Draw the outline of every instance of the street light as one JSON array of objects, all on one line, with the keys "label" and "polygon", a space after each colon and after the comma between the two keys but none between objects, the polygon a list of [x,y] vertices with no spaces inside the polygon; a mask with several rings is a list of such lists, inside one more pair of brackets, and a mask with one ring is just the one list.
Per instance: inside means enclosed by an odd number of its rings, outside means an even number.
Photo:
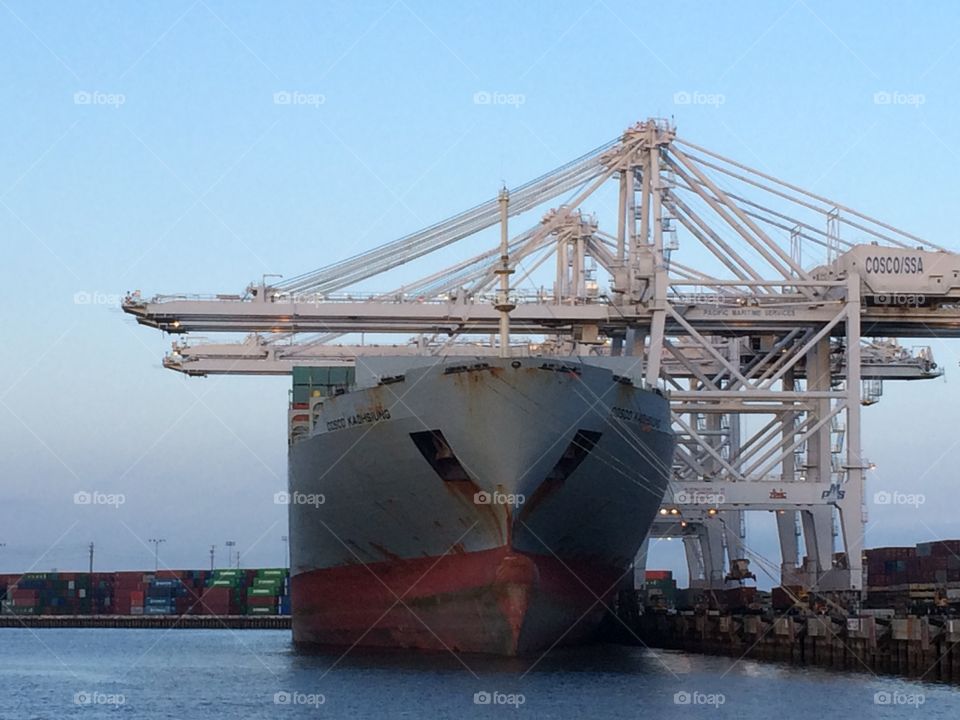
[{"label": "street light", "polygon": [[289,537],[286,535],[282,535],[281,539],[284,544],[284,559],[285,567],[289,567],[290,563],[289,558]]},{"label": "street light", "polygon": [[159,565],[159,545],[166,542],[166,538],[160,538],[158,539],[149,539],[148,542],[154,544],[155,550],[155,573],[158,569]]},{"label": "street light", "polygon": [[[236,541],[232,540],[227,540],[229,541],[225,541],[225,545],[228,549],[228,558],[227,567],[229,568],[232,562],[233,554],[233,548],[237,545]],[[239,567],[239,550],[238,552],[237,563],[237,567]]]}]

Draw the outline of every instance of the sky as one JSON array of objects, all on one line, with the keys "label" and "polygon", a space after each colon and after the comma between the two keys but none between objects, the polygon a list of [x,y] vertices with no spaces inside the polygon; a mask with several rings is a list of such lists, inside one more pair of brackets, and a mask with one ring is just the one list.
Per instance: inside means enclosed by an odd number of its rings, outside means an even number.
[{"label": "sky", "polygon": [[[153,539],[164,538],[160,561],[171,567],[205,567],[212,544],[222,565],[227,540],[235,540],[247,566],[279,565],[284,561],[285,509],[272,499],[285,486],[287,380],[280,378],[183,378],[159,366],[172,338],[139,327],[117,307],[122,293],[236,293],[269,272],[290,277],[381,244],[491,198],[502,183],[517,185],[618,136],[628,125],[650,116],[673,117],[683,137],[881,218],[941,245],[960,250],[952,219],[958,193],[960,7],[948,2],[869,4],[805,0],[730,4],[617,2],[217,2],[0,2],[0,157],[0,248],[5,281],[0,316],[6,350],[0,354],[0,571],[84,569],[91,540],[100,570],[153,567]],[[864,452],[877,466],[868,480],[868,497],[880,490],[920,493],[924,502],[909,506],[869,506],[868,546],[908,543],[960,535],[955,512],[958,341],[933,341],[935,355],[947,374],[934,382],[887,385],[881,403],[864,411]],[[750,516],[748,544],[769,558],[777,556],[770,516]],[[680,543],[664,541],[652,549],[651,564],[681,569]],[[77,504],[77,492],[124,498],[122,504]]]}]

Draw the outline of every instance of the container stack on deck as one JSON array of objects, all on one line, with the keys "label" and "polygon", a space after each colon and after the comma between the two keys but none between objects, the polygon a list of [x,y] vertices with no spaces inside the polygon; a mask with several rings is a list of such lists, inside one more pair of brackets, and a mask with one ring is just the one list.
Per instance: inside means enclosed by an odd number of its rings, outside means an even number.
[{"label": "container stack on deck", "polygon": [[166,570],[155,572],[82,573],[66,572],[11,574],[0,575],[0,608],[4,614],[37,615],[266,615],[289,614],[288,576],[287,569],[226,569],[213,571],[189,570]]}]

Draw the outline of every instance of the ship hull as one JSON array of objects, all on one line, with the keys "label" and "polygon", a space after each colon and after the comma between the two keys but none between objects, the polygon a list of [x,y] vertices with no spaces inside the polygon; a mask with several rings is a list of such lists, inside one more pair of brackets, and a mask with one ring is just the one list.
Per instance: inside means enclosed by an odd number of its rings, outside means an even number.
[{"label": "ship hull", "polygon": [[473,553],[386,562],[305,572],[294,577],[292,589],[296,609],[295,642],[307,645],[383,647],[514,655],[538,652],[560,644],[578,643],[592,635],[621,573],[580,564],[570,568],[553,557],[526,555],[502,548]]},{"label": "ship hull", "polygon": [[292,444],[290,454],[293,640],[301,644],[434,649],[516,655],[589,639],[628,572],[662,499],[673,451],[666,398],[618,379],[610,370],[577,363],[527,361],[487,361],[470,366],[447,364],[413,370],[386,383],[325,399],[311,411],[316,420],[311,435]]}]

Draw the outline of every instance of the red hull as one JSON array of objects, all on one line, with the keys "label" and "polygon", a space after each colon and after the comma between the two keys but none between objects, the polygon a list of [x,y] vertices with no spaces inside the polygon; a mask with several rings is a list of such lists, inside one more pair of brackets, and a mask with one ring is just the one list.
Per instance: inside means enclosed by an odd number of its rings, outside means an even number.
[{"label": "red hull", "polygon": [[561,562],[553,557],[525,555],[504,547],[486,551],[449,555],[438,558],[402,559],[366,565],[340,567],[297,574],[292,579],[293,632],[296,643],[338,646],[408,648],[516,655],[546,650],[555,644],[570,644],[588,639],[594,632],[623,572],[584,563]]}]

